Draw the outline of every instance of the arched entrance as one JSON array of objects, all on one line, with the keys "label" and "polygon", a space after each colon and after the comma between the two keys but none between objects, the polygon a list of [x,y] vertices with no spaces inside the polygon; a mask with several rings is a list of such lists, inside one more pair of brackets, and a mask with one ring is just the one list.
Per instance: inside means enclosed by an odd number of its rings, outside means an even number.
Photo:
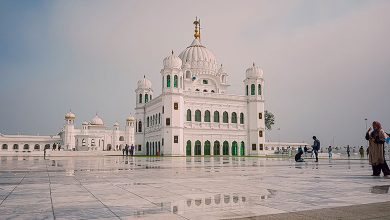
[{"label": "arched entrance", "polygon": [[191,142],[192,141],[188,140],[186,146],[186,156],[191,156]]},{"label": "arched entrance", "polygon": [[211,149],[210,151],[211,145],[210,141],[206,141],[204,147],[204,155],[210,155]]},{"label": "arched entrance", "polygon": [[238,154],[238,145],[236,141],[233,141],[232,146],[232,154],[233,156],[237,156]]},{"label": "arched entrance", "polygon": [[149,156],[149,142],[147,142],[146,145],[146,155]]},{"label": "arched entrance", "polygon": [[25,144],[23,148],[25,150],[29,150],[29,145],[27,144]]},{"label": "arched entrance", "polygon": [[194,147],[195,153],[195,155],[201,155],[201,142],[200,141],[196,141],[195,144],[195,149]]},{"label": "arched entrance", "polygon": [[241,156],[245,156],[245,144],[242,140],[240,150],[240,154]]},{"label": "arched entrance", "polygon": [[223,155],[229,155],[229,143],[226,141],[224,141],[223,144]]},{"label": "arched entrance", "polygon": [[39,151],[40,149],[40,145],[39,144],[35,144],[34,149],[35,150]]},{"label": "arched entrance", "polygon": [[214,147],[213,151],[214,155],[220,155],[220,142],[219,141],[215,141],[214,143]]}]

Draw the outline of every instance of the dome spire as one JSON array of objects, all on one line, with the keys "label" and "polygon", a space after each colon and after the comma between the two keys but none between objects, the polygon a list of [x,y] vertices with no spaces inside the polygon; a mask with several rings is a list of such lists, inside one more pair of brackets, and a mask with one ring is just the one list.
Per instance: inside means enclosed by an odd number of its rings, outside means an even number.
[{"label": "dome spire", "polygon": [[200,39],[200,19],[198,20],[197,16],[195,20],[193,23],[195,26],[195,31],[194,35],[195,39]]}]

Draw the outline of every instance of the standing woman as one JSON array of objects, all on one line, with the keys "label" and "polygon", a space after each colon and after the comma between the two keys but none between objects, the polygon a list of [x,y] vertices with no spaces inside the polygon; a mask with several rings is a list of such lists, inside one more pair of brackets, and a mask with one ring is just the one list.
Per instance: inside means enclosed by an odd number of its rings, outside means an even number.
[{"label": "standing woman", "polygon": [[381,170],[386,178],[388,178],[390,174],[390,170],[385,160],[384,148],[384,144],[387,136],[383,129],[382,129],[381,125],[378,121],[374,121],[372,125],[373,130],[370,134],[371,128],[371,126],[369,129],[366,134],[366,138],[369,142],[369,161],[372,166],[373,172],[373,176],[380,176]]}]

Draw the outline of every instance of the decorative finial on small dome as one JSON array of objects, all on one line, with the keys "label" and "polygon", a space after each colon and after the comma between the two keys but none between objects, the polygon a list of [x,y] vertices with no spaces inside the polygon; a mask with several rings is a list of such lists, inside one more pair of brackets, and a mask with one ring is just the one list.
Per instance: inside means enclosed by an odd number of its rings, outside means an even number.
[{"label": "decorative finial on small dome", "polygon": [[255,62],[253,62],[253,67],[255,67]]},{"label": "decorative finial on small dome", "polygon": [[197,16],[195,20],[193,23],[195,26],[195,31],[194,35],[195,39],[200,39],[200,19],[198,20]]},{"label": "decorative finial on small dome", "polygon": [[172,56],[174,53],[173,49],[171,52]]}]

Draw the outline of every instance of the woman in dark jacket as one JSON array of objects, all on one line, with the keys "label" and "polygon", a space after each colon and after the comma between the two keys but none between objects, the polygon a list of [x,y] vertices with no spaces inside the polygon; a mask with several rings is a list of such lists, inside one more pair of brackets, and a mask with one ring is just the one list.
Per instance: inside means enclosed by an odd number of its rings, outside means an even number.
[{"label": "woman in dark jacket", "polygon": [[371,128],[367,131],[366,136],[366,140],[370,141],[369,142],[369,161],[372,166],[373,172],[373,176],[380,176],[381,170],[386,178],[390,175],[390,170],[385,160],[384,145],[387,136],[385,132],[383,130],[380,123],[376,121],[374,121],[372,125],[373,130],[371,133]]}]

